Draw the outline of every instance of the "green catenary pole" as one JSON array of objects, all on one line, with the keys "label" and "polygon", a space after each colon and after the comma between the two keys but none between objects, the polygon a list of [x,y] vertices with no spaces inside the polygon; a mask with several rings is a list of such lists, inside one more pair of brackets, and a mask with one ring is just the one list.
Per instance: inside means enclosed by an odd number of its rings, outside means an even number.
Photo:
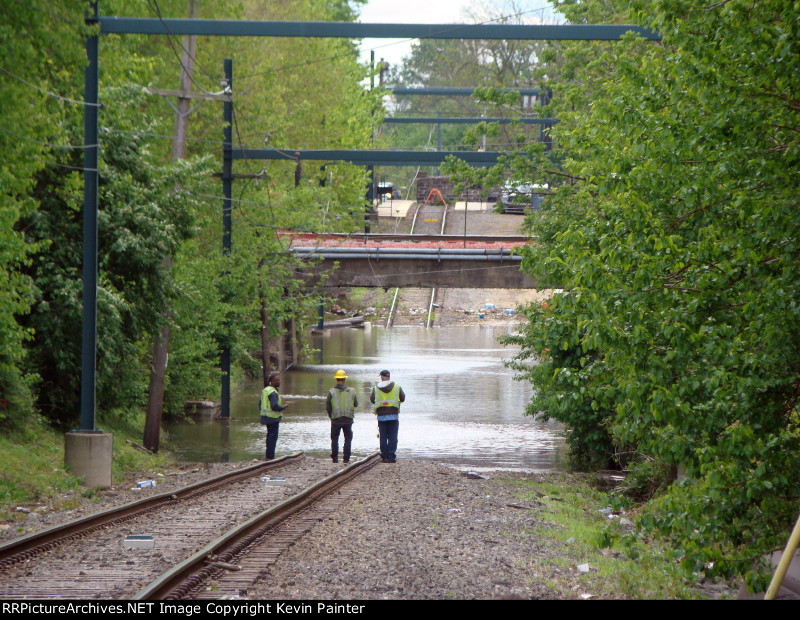
[{"label": "green catenary pole", "polygon": [[[80,432],[95,432],[96,392],[96,357],[97,343],[96,330],[98,251],[98,93],[99,36],[95,34],[85,40],[88,64],[85,68],[84,142],[87,146],[84,151],[84,197],[83,220],[83,290],[81,400]],[[86,16],[86,23],[93,26],[99,15],[96,1],[91,8],[92,14]]]},{"label": "green catenary pole", "polygon": [[[222,173],[223,191],[223,212],[222,221],[223,227],[222,252],[224,257],[230,256],[232,244],[232,185],[233,181],[232,170],[233,159],[232,154],[233,104],[229,97],[223,104],[224,133],[223,142],[223,169]],[[230,342],[223,342],[220,364],[221,370],[221,418],[230,418],[231,355]],[[232,93],[233,83],[233,59],[224,59],[225,89]]]}]

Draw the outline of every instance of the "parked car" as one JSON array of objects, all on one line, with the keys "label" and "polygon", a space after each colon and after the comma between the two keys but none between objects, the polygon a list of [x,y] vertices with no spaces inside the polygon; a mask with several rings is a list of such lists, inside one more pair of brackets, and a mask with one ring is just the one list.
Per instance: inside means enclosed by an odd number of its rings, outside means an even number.
[{"label": "parked car", "polygon": [[543,198],[542,193],[548,189],[547,185],[519,183],[508,182],[502,187],[498,201],[502,206],[503,212],[510,213],[523,213],[526,209],[537,210],[540,208]]}]

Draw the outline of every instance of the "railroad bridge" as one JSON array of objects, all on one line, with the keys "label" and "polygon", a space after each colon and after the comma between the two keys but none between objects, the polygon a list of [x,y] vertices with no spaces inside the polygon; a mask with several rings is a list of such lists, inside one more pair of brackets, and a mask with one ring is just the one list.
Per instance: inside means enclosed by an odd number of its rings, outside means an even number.
[{"label": "railroad bridge", "polygon": [[[499,288],[537,288],[535,279],[524,274],[520,269],[521,256],[515,250],[528,243],[528,238],[521,236],[489,236],[369,234],[307,234],[286,232],[281,235],[290,241],[289,250],[294,255],[315,260],[306,272],[312,276],[330,272],[324,282],[325,287],[371,287]],[[330,271],[335,264],[338,268]]]}]

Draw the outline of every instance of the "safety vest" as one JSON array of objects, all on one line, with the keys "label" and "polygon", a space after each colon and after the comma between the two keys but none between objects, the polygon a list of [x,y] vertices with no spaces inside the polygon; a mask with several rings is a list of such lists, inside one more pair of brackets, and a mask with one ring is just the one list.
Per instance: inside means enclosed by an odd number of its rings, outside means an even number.
[{"label": "safety vest", "polygon": [[262,392],[261,403],[261,415],[273,418],[282,418],[282,411],[273,411],[269,401],[269,397],[272,393],[276,393],[278,396],[278,405],[283,407],[283,402],[281,396],[274,387],[270,385],[265,388]]},{"label": "safety vest", "polygon": [[378,408],[385,407],[396,407],[399,413],[400,404],[401,404],[399,395],[400,391],[400,387],[396,382],[388,393],[375,386],[373,388],[375,396],[374,411],[377,415]]},{"label": "safety vest", "polygon": [[340,417],[345,417],[354,418],[354,388],[341,389],[334,387],[330,389],[332,414],[330,418],[334,419]]}]

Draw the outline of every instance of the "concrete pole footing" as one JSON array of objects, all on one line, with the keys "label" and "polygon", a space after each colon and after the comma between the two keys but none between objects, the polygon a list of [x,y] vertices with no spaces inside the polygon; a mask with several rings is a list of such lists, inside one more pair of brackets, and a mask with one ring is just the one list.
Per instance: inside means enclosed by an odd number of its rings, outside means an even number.
[{"label": "concrete pole footing", "polygon": [[73,474],[84,479],[84,486],[107,488],[112,486],[112,459],[113,435],[109,433],[72,431],[65,434],[65,464]]}]

